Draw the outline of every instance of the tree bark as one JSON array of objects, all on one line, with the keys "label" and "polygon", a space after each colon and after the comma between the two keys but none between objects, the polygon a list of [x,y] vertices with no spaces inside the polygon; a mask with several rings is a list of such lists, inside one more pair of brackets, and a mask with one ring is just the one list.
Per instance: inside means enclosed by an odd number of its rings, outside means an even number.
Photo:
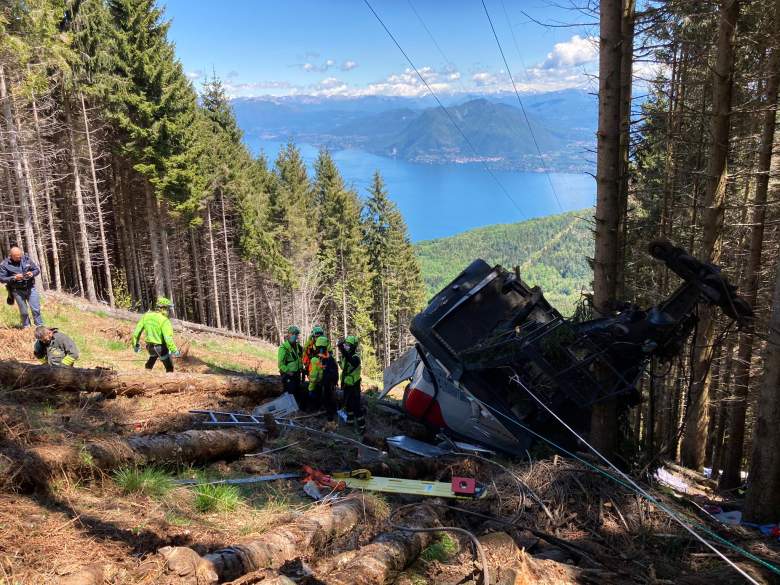
[{"label": "tree bark", "polygon": [[[158,226],[160,237],[160,249],[162,253],[162,271],[166,293],[169,298],[174,299],[174,291],[172,281],[172,268],[168,240],[167,221],[168,223],[168,209],[166,200],[162,198],[159,204],[159,217]],[[171,310],[172,315],[176,315],[175,303]]]},{"label": "tree bark", "polygon": [[[414,532],[396,530],[379,535],[371,544],[361,547],[349,561],[331,571],[321,573],[315,570],[315,574],[319,580],[330,585],[382,585],[393,582],[400,572],[415,561],[421,553],[435,538],[435,532]],[[433,528],[439,525],[438,517],[434,509],[422,504],[402,520],[402,525],[414,528]]]},{"label": "tree bark", "polygon": [[[39,260],[37,256],[35,236],[33,225],[33,220],[30,203],[30,194],[27,189],[22,163],[22,159],[19,142],[17,123],[13,114],[11,101],[12,97],[7,90],[4,67],[0,62],[0,99],[3,103],[3,114],[5,119],[6,131],[10,145],[16,182],[22,214],[26,250],[32,260],[39,264]],[[17,245],[22,245],[20,240]]]},{"label": "tree bark", "polygon": [[225,376],[209,374],[181,373],[167,373],[148,371],[121,371],[67,367],[51,367],[47,365],[33,365],[15,361],[0,361],[0,384],[10,388],[50,388],[55,391],[74,392],[99,392],[108,396],[148,396],[183,392],[192,393],[217,393],[227,395],[248,395],[258,398],[276,397],[282,391],[278,376]]},{"label": "tree bark", "polygon": [[224,253],[224,264],[226,268],[228,287],[228,311],[230,323],[230,329],[235,331],[236,327],[236,322],[234,310],[234,297],[233,282],[230,267],[230,260],[227,222],[225,208],[225,200],[223,191],[220,188],[220,194],[221,214],[223,235]]},{"label": "tree bark", "polygon": [[209,242],[210,259],[212,280],[212,293],[213,297],[212,308],[216,323],[217,328],[222,328],[221,316],[219,304],[218,283],[216,261],[214,242],[212,218],[210,208],[210,204],[207,204],[207,227]]},{"label": "tree bark", "polygon": [[317,506],[293,522],[268,531],[251,541],[219,550],[201,557],[189,554],[188,563],[179,563],[175,570],[171,565],[171,559],[182,554],[182,547],[166,547],[159,552],[168,562],[168,570],[174,570],[179,576],[197,576],[199,583],[215,583],[236,579],[248,573],[262,569],[278,569],[286,562],[318,549],[334,538],[344,535],[353,530],[359,523],[367,521],[366,514],[373,517],[373,510],[368,501],[360,497],[350,497],[329,505]]},{"label": "tree bark", "polygon": [[73,129],[73,122],[71,118],[69,99],[65,95],[63,100],[70,147],[71,161],[74,177],[74,192],[76,200],[76,208],[79,230],[79,240],[81,252],[81,261],[87,297],[91,302],[97,302],[92,266],[83,196],[82,192],[77,149]]},{"label": "tree bark", "polygon": [[207,323],[207,315],[205,305],[205,296],[200,267],[200,263],[201,259],[194,228],[189,226],[188,230],[190,241],[193,267],[194,271],[196,290],[196,300],[199,320],[203,323]]},{"label": "tree bark", "polygon": [[[60,264],[59,247],[54,216],[54,205],[51,194],[52,190],[51,179],[48,168],[43,168],[42,172],[44,180],[44,193],[50,244],[52,251],[54,286],[56,291],[62,291],[62,284]],[[43,165],[46,160],[43,144],[36,100],[33,97],[32,104],[33,115],[36,134],[36,140],[40,158]]]},{"label": "tree bark", "polygon": [[777,522],[777,511],[780,510],[780,448],[780,397],[777,392],[780,387],[780,262],[777,263],[772,306],[772,313],[769,324],[769,337],[764,357],[764,373],[757,399],[756,419],[752,444],[752,453],[747,492],[743,514],[745,520],[758,523]]},{"label": "tree bark", "polygon": [[79,95],[83,118],[83,122],[90,166],[92,183],[92,188],[94,196],[97,215],[97,219],[101,248],[106,290],[109,300],[109,304],[112,308],[115,304],[111,271],[111,266],[106,236],[101,202],[96,171],[95,161],[93,152],[91,134],[85,104],[84,96],[80,93]]},{"label": "tree bark", "polygon": [[[596,315],[605,316],[611,312],[610,304],[615,300],[618,276],[619,246],[620,187],[621,81],[623,0],[600,0],[599,101],[597,143],[597,198],[595,218],[594,291],[593,300]],[[590,438],[595,447],[609,458],[617,444],[617,406],[614,400],[608,399],[595,406],[592,412]]]},{"label": "tree bark", "polygon": [[[754,307],[758,297],[758,281],[761,270],[767,200],[773,148],[775,141],[780,61],[780,13],[775,12],[774,46],[770,47],[771,55],[768,61],[768,77],[765,92],[765,111],[763,117],[758,159],[756,182],[747,265],[744,278],[740,287],[742,296]],[[748,393],[751,381],[750,371],[753,354],[754,332],[753,324],[749,323],[743,330],[740,336],[738,356],[734,375],[736,400],[732,402],[729,414],[729,441],[726,445],[723,472],[719,485],[720,489],[732,489],[739,486],[741,482],[740,472],[742,465]],[[780,11],[780,0],[776,8]]]},{"label": "tree bark", "polygon": [[[739,0],[721,0],[716,64],[713,76],[713,115],[711,123],[712,146],[709,158],[706,187],[702,203],[702,242],[699,256],[702,261],[709,263],[718,263],[721,250],[721,241],[728,175],[727,157],[729,148],[731,106],[735,49],[734,44],[736,24],[739,13]],[[715,328],[712,308],[704,305],[700,310],[695,346],[692,385],[686,427],[681,450],[681,461],[684,466],[700,470],[705,462],[705,450],[707,425],[707,406],[709,398],[709,369],[712,359]]]},{"label": "tree bark", "polygon": [[154,283],[154,289],[156,296],[165,296],[166,292],[165,287],[165,278],[163,272],[163,265],[161,245],[160,240],[159,207],[151,184],[145,180],[145,189],[148,232],[151,249]]},{"label": "tree bark", "polygon": [[83,444],[34,446],[24,450],[12,449],[4,453],[18,465],[14,480],[17,486],[28,488],[45,486],[51,476],[58,472],[77,473],[93,470],[109,471],[126,466],[201,464],[217,460],[229,460],[237,458],[244,454],[262,450],[265,435],[259,432],[234,429],[190,430],[173,434],[161,434],[124,437],[115,436],[99,440],[93,440]]}]

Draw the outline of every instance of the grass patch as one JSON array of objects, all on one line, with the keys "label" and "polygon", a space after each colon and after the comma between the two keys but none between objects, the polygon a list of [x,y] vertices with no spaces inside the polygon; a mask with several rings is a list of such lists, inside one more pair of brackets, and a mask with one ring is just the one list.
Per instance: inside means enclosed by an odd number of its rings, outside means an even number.
[{"label": "grass patch", "polygon": [[174,526],[183,527],[192,526],[192,520],[182,515],[177,514],[172,511],[170,511],[165,514],[165,519],[167,523]]},{"label": "grass patch", "polygon": [[428,562],[435,561],[443,562],[453,557],[458,551],[458,542],[453,537],[444,532],[438,539],[438,540],[424,549],[420,555],[421,559]]},{"label": "grass patch", "polygon": [[227,512],[234,511],[238,506],[242,500],[239,489],[235,485],[221,484],[201,484],[194,487],[195,499],[194,506],[197,511],[202,513],[217,512]]},{"label": "grass patch", "polygon": [[121,489],[126,493],[138,493],[152,497],[162,497],[172,490],[174,485],[168,473],[158,468],[153,467],[149,467],[141,469],[134,467],[128,467],[117,470],[114,474],[114,480]]}]

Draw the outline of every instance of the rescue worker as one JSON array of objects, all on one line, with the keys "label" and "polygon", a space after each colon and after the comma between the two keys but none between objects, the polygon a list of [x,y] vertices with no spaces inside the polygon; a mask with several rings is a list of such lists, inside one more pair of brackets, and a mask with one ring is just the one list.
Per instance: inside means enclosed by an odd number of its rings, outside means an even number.
[{"label": "rescue worker", "polygon": [[133,348],[137,354],[140,350],[140,340],[141,332],[145,333],[146,347],[149,357],[145,364],[145,368],[151,370],[159,357],[162,362],[167,373],[173,372],[174,368],[172,358],[181,356],[176,346],[173,337],[173,329],[168,314],[173,304],[168,298],[160,296],[156,302],[156,309],[146,312],[137,324],[132,337]]},{"label": "rescue worker", "polygon": [[355,424],[359,432],[363,435],[366,426],[361,401],[361,360],[358,350],[358,337],[351,335],[338,343],[341,359],[339,365],[341,372],[341,386],[344,398],[344,406],[347,416],[347,424]]},{"label": "rescue worker", "polygon": [[336,413],[335,390],[339,380],[337,363],[329,350],[329,342],[326,336],[319,336],[315,342],[316,354],[312,359],[309,375],[309,403],[313,410],[321,406],[325,408],[327,421],[335,421]]},{"label": "rescue worker", "polygon": [[315,343],[318,338],[325,335],[324,329],[320,325],[315,325],[313,328],[311,333],[306,342],[303,355],[303,369],[304,375],[308,375],[310,371],[311,363],[312,358],[317,354]]},{"label": "rescue worker", "polygon": [[35,342],[33,350],[35,357],[39,359],[42,363],[51,366],[63,366],[72,367],[79,356],[79,351],[76,345],[70,337],[54,328],[50,328],[43,326],[37,326],[35,332]]},{"label": "rescue worker", "polygon": [[41,312],[39,295],[35,285],[35,279],[40,273],[40,268],[19,247],[13,246],[9,252],[9,256],[0,263],[0,282],[6,285],[9,295],[9,305],[12,297],[16,302],[20,315],[22,328],[26,328],[31,326],[30,322],[29,311],[32,312],[35,325],[40,326],[44,324]]},{"label": "rescue worker", "polygon": [[282,381],[284,391],[293,395],[300,408],[305,410],[307,405],[307,398],[308,394],[303,387],[302,383],[303,367],[302,361],[303,353],[303,348],[298,341],[298,337],[300,333],[298,327],[291,325],[288,329],[284,340],[278,350],[278,366]]}]

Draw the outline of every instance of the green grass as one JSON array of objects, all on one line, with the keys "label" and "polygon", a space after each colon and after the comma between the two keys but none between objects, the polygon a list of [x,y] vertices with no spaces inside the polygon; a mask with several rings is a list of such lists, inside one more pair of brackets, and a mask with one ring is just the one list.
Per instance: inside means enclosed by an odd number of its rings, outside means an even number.
[{"label": "green grass", "polygon": [[152,497],[159,498],[164,496],[173,489],[174,485],[170,476],[167,472],[161,469],[153,467],[149,467],[141,469],[136,467],[128,467],[117,470],[114,474],[114,480],[121,489],[126,493],[138,493]]},{"label": "green grass", "polygon": [[435,561],[443,562],[453,557],[458,551],[458,541],[448,534],[443,533],[438,540],[424,549],[420,555],[421,559],[428,562]]},{"label": "green grass", "polygon": [[178,514],[172,511],[170,511],[165,514],[165,519],[167,523],[174,526],[183,527],[192,526],[192,521],[188,518],[184,516]]},{"label": "green grass", "polygon": [[242,501],[239,489],[235,485],[219,484],[201,484],[194,487],[195,499],[194,506],[197,511],[202,513],[217,512],[227,512],[234,511]]}]

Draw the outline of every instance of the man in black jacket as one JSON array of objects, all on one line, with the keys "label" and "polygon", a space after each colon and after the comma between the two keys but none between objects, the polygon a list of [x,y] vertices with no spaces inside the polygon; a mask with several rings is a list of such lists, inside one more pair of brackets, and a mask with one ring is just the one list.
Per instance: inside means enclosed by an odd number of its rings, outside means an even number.
[{"label": "man in black jacket", "polygon": [[43,319],[41,315],[40,298],[35,285],[35,279],[40,273],[39,267],[18,247],[12,247],[8,257],[0,263],[0,283],[5,284],[10,294],[16,302],[20,313],[23,328],[30,327],[29,311],[32,312],[35,325],[44,325]]}]

